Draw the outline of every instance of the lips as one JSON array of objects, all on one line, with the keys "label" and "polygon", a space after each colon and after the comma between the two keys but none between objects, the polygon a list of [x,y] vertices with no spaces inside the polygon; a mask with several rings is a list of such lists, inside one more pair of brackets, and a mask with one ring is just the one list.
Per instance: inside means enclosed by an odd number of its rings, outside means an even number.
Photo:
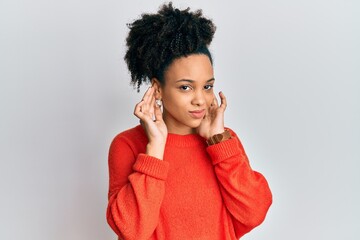
[{"label": "lips", "polygon": [[190,115],[194,118],[199,119],[204,117],[205,113],[205,109],[200,110],[190,111],[189,110]]}]

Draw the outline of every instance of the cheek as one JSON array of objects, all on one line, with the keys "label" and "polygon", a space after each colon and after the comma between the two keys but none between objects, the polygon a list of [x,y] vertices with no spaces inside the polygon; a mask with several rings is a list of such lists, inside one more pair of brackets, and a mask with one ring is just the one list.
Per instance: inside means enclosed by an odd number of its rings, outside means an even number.
[{"label": "cheek", "polygon": [[167,109],[169,111],[174,111],[178,109],[180,109],[186,105],[187,104],[184,104],[186,100],[181,95],[174,93],[176,94],[169,94],[165,96],[163,96],[163,101],[164,105]]},{"label": "cheek", "polygon": [[215,97],[213,93],[212,94],[208,94],[206,97],[206,103],[209,108],[212,103],[214,99],[214,97]]},{"label": "cheek", "polygon": [[190,100],[192,99],[187,96],[183,94],[179,94],[175,93],[176,94],[169,95],[164,98],[164,101],[166,101],[168,106],[170,106],[178,108],[182,108],[186,106]]}]

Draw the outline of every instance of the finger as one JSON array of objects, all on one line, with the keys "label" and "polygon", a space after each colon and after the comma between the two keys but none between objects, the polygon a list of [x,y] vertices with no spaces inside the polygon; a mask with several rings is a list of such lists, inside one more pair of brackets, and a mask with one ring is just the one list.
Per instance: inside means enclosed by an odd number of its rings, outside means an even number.
[{"label": "finger", "polygon": [[218,101],[218,100],[215,95],[214,98],[213,103],[215,107],[218,107],[219,106]]},{"label": "finger", "polygon": [[143,117],[142,108],[143,104],[144,106],[144,101],[142,101],[137,104],[136,105],[134,111],[134,115],[141,119],[142,115]]},{"label": "finger", "polygon": [[151,110],[151,101],[154,90],[154,89],[150,87],[145,94],[143,98],[144,105],[142,107],[141,111],[146,114],[150,114],[148,112],[150,108]]},{"label": "finger", "polygon": [[223,92],[219,92],[220,100],[221,98],[221,102],[220,109],[221,107],[224,111],[226,109],[227,105],[227,101],[225,95],[224,96]]},{"label": "finger", "polygon": [[148,123],[153,121],[151,117],[149,115],[142,112],[142,108],[145,103],[143,102],[145,101],[141,101],[141,102],[137,104],[134,111],[134,115],[140,119],[140,124],[144,126],[145,123]]},{"label": "finger", "polygon": [[206,108],[206,112],[203,119],[211,118],[211,114],[212,112],[213,106],[209,106],[211,107]]},{"label": "finger", "polygon": [[149,114],[152,119],[154,115],[155,102],[155,98],[153,94],[152,95],[149,105]]},{"label": "finger", "polygon": [[150,95],[152,90],[153,90],[152,86],[150,86],[144,94],[142,100],[147,100],[148,96]]},{"label": "finger", "polygon": [[154,91],[154,88],[150,87],[149,86],[148,91],[147,89],[142,99],[145,103],[148,103],[150,98]]}]

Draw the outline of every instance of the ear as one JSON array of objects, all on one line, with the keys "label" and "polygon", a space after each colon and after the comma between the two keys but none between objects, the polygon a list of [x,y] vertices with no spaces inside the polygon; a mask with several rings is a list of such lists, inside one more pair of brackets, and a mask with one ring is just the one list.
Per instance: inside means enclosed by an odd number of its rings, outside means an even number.
[{"label": "ear", "polygon": [[151,84],[152,86],[155,90],[154,95],[155,93],[155,98],[158,99],[162,99],[162,88],[161,88],[162,86],[160,82],[157,78],[152,78],[151,80]]}]

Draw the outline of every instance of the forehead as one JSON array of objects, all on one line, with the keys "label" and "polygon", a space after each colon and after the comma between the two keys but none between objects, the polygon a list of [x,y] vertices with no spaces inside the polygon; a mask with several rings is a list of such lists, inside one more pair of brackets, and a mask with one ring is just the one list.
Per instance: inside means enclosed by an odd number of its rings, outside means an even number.
[{"label": "forehead", "polygon": [[206,81],[213,77],[213,69],[212,65],[208,56],[203,54],[193,54],[186,57],[182,57],[174,60],[169,66],[167,70],[165,71],[164,75],[167,82],[175,82],[181,79],[190,79],[196,81]]}]

